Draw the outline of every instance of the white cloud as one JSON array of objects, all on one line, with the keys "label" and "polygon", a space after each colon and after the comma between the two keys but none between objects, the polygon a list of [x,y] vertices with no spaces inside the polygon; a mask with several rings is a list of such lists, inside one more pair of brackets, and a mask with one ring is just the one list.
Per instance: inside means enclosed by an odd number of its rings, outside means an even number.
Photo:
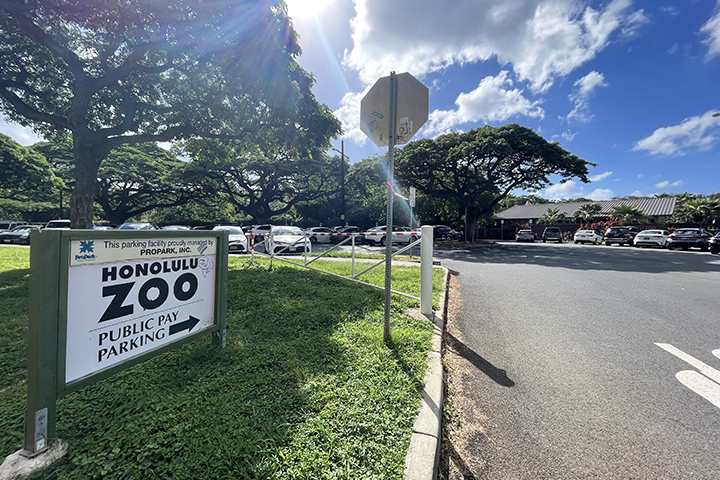
[{"label": "white cloud", "polygon": [[559,183],[551,186],[546,189],[543,197],[552,200],[566,199],[583,196],[584,188],[572,180],[570,180],[564,183]]},{"label": "white cloud", "polygon": [[672,183],[668,181],[663,181],[655,184],[655,187],[659,189],[663,189],[669,187],[679,187],[683,185],[683,182],[680,180],[673,182]]},{"label": "white cloud", "polygon": [[615,195],[613,191],[608,189],[597,189],[584,196],[591,199],[597,201],[602,200],[611,200]]},{"label": "white cloud", "polygon": [[711,116],[715,111],[711,110],[702,115],[686,119],[679,125],[659,128],[650,136],[635,143],[632,150],[637,151],[644,150],[654,155],[675,156],[685,155],[688,148],[695,148],[701,150],[709,150],[718,139],[712,134],[720,125],[720,119]]},{"label": "white cloud", "polygon": [[631,35],[643,21],[642,11],[631,11],[631,0],[614,0],[597,10],[577,0],[468,0],[461,2],[439,2],[432,0],[355,0],[356,17],[353,21],[353,48],[345,53],[344,62],[347,67],[357,71],[364,84],[369,84],[392,71],[408,71],[418,76],[456,64],[481,62],[495,58],[501,65],[510,65],[520,81],[528,81],[535,92],[546,92],[557,78],[562,78],[593,58],[608,45],[613,34]]},{"label": "white cloud", "polygon": [[353,141],[360,145],[364,145],[367,138],[365,134],[360,128],[360,103],[370,86],[364,92],[358,93],[348,93],[344,95],[341,101],[341,107],[334,111],[335,116],[339,119],[342,124],[343,132],[342,139]]},{"label": "white cloud", "polygon": [[643,196],[641,191],[639,190],[637,190],[633,192],[628,196],[634,196],[639,197]]},{"label": "white cloud", "polygon": [[570,180],[564,183],[558,183],[547,188],[542,195],[545,198],[552,200],[568,199],[581,197],[585,197],[594,200],[606,200],[611,199],[615,196],[613,191],[608,189],[596,189],[586,195],[582,185],[575,181]]},{"label": "white cloud", "polygon": [[568,114],[567,119],[580,121],[586,123],[592,119],[593,115],[590,113],[589,104],[590,97],[593,95],[596,88],[608,86],[604,80],[604,76],[596,71],[592,71],[587,75],[574,83],[575,89],[568,97],[574,104],[573,110]]},{"label": "white cloud", "polygon": [[502,71],[496,77],[489,76],[483,79],[473,92],[460,94],[456,101],[457,109],[444,111],[436,110],[430,114],[426,133],[433,134],[446,132],[456,125],[483,120],[487,122],[497,122],[504,121],[513,116],[522,115],[530,117],[544,118],[544,110],[538,106],[540,102],[532,102],[523,96],[523,91],[516,88],[512,90],[513,82],[508,77],[508,71]]},{"label": "white cloud", "polygon": [[0,131],[9,136],[18,143],[24,146],[28,146],[36,143],[46,141],[33,132],[30,128],[24,127],[16,123],[10,123],[3,119],[0,119]]},{"label": "white cloud", "polygon": [[607,178],[612,175],[613,171],[608,171],[610,172],[605,172],[601,174],[590,176],[589,178],[591,182],[597,182]]},{"label": "white cloud", "polygon": [[638,179],[644,178],[644,174],[639,174],[635,177]]},{"label": "white cloud", "polygon": [[707,37],[702,42],[708,46],[708,51],[706,55],[706,61],[720,53],[720,1],[718,1],[718,7],[714,15],[710,18],[706,24],[701,27],[700,32]]}]

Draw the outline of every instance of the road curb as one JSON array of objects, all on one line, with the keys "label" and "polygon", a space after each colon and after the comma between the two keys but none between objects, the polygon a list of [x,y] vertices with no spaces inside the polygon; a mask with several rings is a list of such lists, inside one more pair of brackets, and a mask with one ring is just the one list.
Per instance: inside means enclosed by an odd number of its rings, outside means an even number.
[{"label": "road curb", "polygon": [[[404,480],[435,480],[437,476],[442,430],[444,378],[442,363],[442,337],[444,331],[447,307],[449,272],[447,268],[443,267],[444,273],[444,291],[440,298],[438,311],[434,313],[431,320],[435,325],[427,360],[427,368],[424,380],[424,387],[421,393],[422,403],[412,431],[411,439],[406,458],[403,476]],[[418,318],[429,319],[416,310],[411,313]]]}]

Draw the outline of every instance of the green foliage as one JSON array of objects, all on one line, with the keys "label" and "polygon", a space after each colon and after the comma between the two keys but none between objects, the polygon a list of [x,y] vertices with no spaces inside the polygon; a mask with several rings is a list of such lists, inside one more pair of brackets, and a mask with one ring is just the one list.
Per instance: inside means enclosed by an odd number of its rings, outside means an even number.
[{"label": "green foliage", "polygon": [[[198,480],[223,478],[314,479],[401,478],[412,427],[418,407],[432,325],[401,313],[415,301],[393,297],[391,346],[383,345],[383,292],[290,266],[257,261],[251,266],[247,256],[230,258],[228,293],[228,323],[227,348],[217,349],[206,337],[173,350],[61,399],[58,404],[58,435],[72,446],[63,461],[35,478],[72,479],[82,478],[135,479],[193,478]],[[17,301],[27,297],[28,249],[0,247],[0,325],[17,327],[2,332],[16,343],[24,343],[27,302]],[[0,358],[4,374],[0,397],[0,455],[6,456],[21,447],[25,388],[20,354],[3,343]],[[394,272],[393,285],[400,290],[419,284],[419,268],[400,267]],[[349,265],[326,260],[322,268],[345,270]],[[381,269],[363,280],[382,281]],[[439,274],[434,282],[438,294],[442,281]]]},{"label": "green foliage", "polygon": [[539,224],[549,224],[553,225],[557,224],[561,221],[567,219],[567,215],[563,212],[560,212],[560,208],[555,208],[549,207],[545,214],[537,220]]},{"label": "green foliage", "polygon": [[315,79],[295,61],[301,51],[283,3],[240,0],[234,2],[187,0],[117,2],[109,0],[86,3],[33,0],[25,2],[1,2],[0,9],[0,109],[10,120],[33,128],[47,138],[65,138],[72,135],[75,185],[72,200],[72,218],[74,227],[90,227],[98,168],[109,153],[122,145],[196,138],[232,138],[246,141],[255,137],[280,139],[290,145],[306,141],[317,145],[327,140],[329,123],[337,134],[339,125],[328,108],[318,103],[311,90]]},{"label": "green foliage", "polygon": [[571,154],[560,147],[558,143],[550,143],[530,129],[516,124],[511,124],[500,127],[486,126],[461,133],[449,133],[433,139],[422,139],[409,143],[400,151],[396,161],[397,177],[410,186],[414,186],[429,196],[451,199],[468,212],[468,230],[473,233],[478,219],[493,212],[501,200],[517,189],[538,190],[550,185],[550,175],[558,175],[564,180],[575,177],[587,183],[588,165],[595,165]]},{"label": "green foliage", "polygon": [[0,178],[0,199],[21,201],[38,202],[49,201],[52,197],[57,181],[49,164],[44,157],[30,148],[23,147],[8,136],[0,133]]},{"label": "green foliage", "polygon": [[602,210],[602,205],[595,203],[589,203],[584,205],[583,205],[577,210],[576,214],[576,218],[580,218],[586,222],[590,221],[595,217],[599,215]]},{"label": "green foliage", "polygon": [[641,209],[626,204],[622,204],[612,209],[608,214],[609,217],[618,221],[621,225],[631,223],[642,223],[647,221],[647,217]]},{"label": "green foliage", "polygon": [[712,222],[714,220],[720,219],[720,199],[709,197],[695,197],[688,194],[678,197],[677,205],[674,213],[669,222],[679,224],[692,223],[697,224],[701,227]]}]

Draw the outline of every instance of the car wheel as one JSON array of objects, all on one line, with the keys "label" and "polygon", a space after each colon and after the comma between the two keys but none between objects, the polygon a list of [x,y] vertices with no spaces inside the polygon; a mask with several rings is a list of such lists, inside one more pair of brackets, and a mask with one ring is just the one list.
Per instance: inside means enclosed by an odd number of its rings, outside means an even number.
[{"label": "car wheel", "polygon": [[581,243],[578,241],[574,241],[574,245],[575,244]]},{"label": "car wheel", "polygon": [[701,249],[702,252],[707,252],[708,250],[708,246],[702,246]]},{"label": "car wheel", "polygon": [[674,245],[670,244],[666,244],[666,248],[669,250],[674,250]]},{"label": "car wheel", "polygon": [[606,246],[610,246],[611,245],[610,242],[606,241],[605,244]]},{"label": "car wheel", "polygon": [[313,237],[310,237],[310,241],[312,244],[316,244],[318,241],[316,237],[315,236],[311,236]]},{"label": "car wheel", "polygon": [[410,243],[412,243],[416,241],[417,239],[417,237],[415,236],[411,236],[410,241]]},{"label": "car wheel", "polygon": [[543,239],[542,242],[545,243],[546,243],[546,239]]},{"label": "car wheel", "polygon": [[716,254],[720,253],[720,249],[710,249],[710,253],[712,254]]},{"label": "car wheel", "polygon": [[689,247],[682,247],[680,248],[684,251],[687,251]]},{"label": "car wheel", "polygon": [[386,244],[386,237],[382,237],[379,242],[379,243],[381,246],[385,246]]}]

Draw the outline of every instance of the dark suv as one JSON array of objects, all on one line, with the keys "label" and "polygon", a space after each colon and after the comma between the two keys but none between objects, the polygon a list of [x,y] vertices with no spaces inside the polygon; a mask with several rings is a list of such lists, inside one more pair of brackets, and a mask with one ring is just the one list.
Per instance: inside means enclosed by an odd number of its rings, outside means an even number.
[{"label": "dark suv", "polygon": [[711,233],[701,228],[681,228],[672,233],[668,238],[666,247],[670,250],[681,247],[682,251],[692,247],[699,248],[703,251],[708,251],[710,239],[714,236]]},{"label": "dark suv", "polygon": [[543,244],[547,241],[555,241],[562,244],[563,238],[562,233],[560,227],[546,227],[543,233],[542,238]]},{"label": "dark suv", "polygon": [[622,246],[623,245],[632,246],[634,238],[639,232],[638,228],[634,226],[612,226],[607,229],[604,235],[604,239],[605,245],[609,246],[616,243]]}]

